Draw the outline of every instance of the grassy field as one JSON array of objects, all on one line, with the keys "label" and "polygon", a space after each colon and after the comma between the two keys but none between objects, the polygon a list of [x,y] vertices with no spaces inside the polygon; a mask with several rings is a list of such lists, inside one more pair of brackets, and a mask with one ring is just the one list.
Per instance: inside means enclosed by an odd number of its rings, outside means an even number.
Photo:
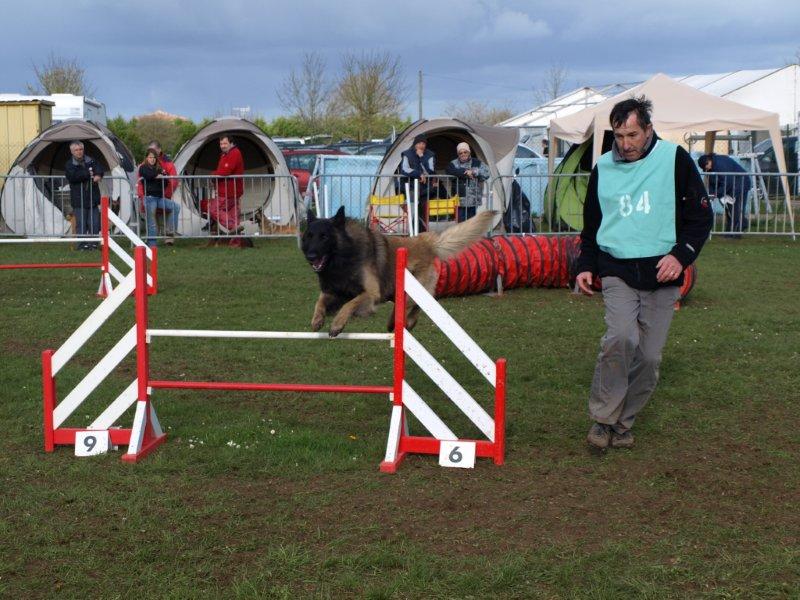
[{"label": "grassy field", "polygon": [[[677,313],[665,351],[658,391],[636,424],[637,444],[632,451],[591,452],[586,445],[586,396],[603,325],[601,298],[576,297],[563,290],[514,290],[501,297],[478,296],[443,300],[444,306],[491,355],[509,358],[507,465],[499,467],[480,459],[474,470],[440,469],[435,457],[411,457],[394,476],[379,473],[389,421],[389,402],[376,396],[178,392],[157,391],[153,400],[170,440],[138,466],[120,463],[120,452],[89,459],[77,459],[67,447],[46,455],[42,446],[40,352],[60,345],[97,304],[95,272],[59,271],[0,271],[2,365],[0,380],[0,597],[209,598],[369,597],[376,598],[800,598],[800,245],[789,240],[713,240],[699,261],[699,279],[689,303]],[[316,293],[316,279],[291,240],[265,240],[249,251],[201,247],[190,241],[161,253],[160,293],[151,299],[151,327],[307,330]],[[379,343],[183,340],[156,339],[152,346],[152,374],[158,378],[389,384],[391,349]],[[63,396],[133,323],[132,302],[125,305],[58,377]],[[425,317],[414,333],[478,399],[490,399],[490,388]],[[135,375],[134,360],[128,357],[67,424],[85,426]],[[409,380],[463,437],[477,435],[418,371],[410,369]],[[79,253],[56,248],[2,247],[0,261],[81,260]],[[353,322],[348,331],[382,331],[389,306],[372,319]]]}]

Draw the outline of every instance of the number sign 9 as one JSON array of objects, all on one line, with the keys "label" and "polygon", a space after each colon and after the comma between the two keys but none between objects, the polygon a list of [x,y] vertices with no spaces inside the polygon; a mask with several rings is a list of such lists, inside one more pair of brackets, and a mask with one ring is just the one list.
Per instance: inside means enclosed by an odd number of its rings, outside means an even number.
[{"label": "number sign 9", "polygon": [[76,432],[75,441],[75,455],[80,457],[91,456],[107,453],[109,449],[109,433],[106,429],[102,431],[84,431]]}]

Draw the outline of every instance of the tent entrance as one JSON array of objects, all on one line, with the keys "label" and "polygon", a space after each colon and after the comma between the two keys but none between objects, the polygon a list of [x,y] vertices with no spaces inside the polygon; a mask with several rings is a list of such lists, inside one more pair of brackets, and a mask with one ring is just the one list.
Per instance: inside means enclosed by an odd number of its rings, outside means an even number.
[{"label": "tent entrance", "polygon": [[[238,133],[232,136],[233,142],[241,152],[244,164],[244,174],[251,176],[258,175],[269,176],[275,174],[275,161],[259,141],[254,136]],[[262,177],[252,177],[244,179],[244,192],[239,204],[240,217],[247,220],[258,220],[273,192],[275,185],[274,178]],[[219,135],[207,140],[187,162],[183,170],[184,175],[211,176],[217,166],[220,156]],[[188,183],[192,202],[195,210],[200,211],[200,201],[209,197],[212,189],[216,189],[216,182],[212,179],[190,179]]]}]

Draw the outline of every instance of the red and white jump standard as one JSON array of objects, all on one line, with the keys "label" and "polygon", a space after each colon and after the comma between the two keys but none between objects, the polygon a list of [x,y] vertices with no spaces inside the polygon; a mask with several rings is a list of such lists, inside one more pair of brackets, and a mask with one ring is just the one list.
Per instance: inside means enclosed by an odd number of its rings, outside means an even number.
[{"label": "red and white jump standard", "polygon": [[[145,246],[144,242],[110,209],[109,198],[104,196],[101,200],[101,229],[99,237],[50,237],[0,238],[0,243],[7,244],[68,243],[99,243],[101,255],[99,262],[43,263],[26,263],[0,264],[0,270],[27,269],[72,269],[95,268],[100,269],[101,275],[99,287],[97,293],[99,297],[106,298],[112,289],[112,276],[119,282],[123,279],[123,275],[110,261],[110,250],[119,257],[133,270],[133,260],[122,247],[117,244],[110,235],[110,227],[112,223],[136,246]],[[153,249],[152,259],[153,263],[152,276],[148,276],[149,293],[155,293],[157,268],[156,249]]]},{"label": "red and white jump standard", "polygon": [[[146,249],[138,246],[135,251],[135,272],[121,283],[56,353],[46,349],[43,355],[45,449],[49,452],[58,444],[74,445],[76,433],[85,430],[62,428],[64,421],[88,395],[135,346],[137,353],[137,377],[86,430],[109,431],[111,443],[129,445],[124,461],[137,462],[167,439],[159,424],[149,395],[156,389],[177,389],[387,394],[392,402],[392,410],[386,456],[380,467],[383,472],[394,472],[408,453],[439,454],[441,442],[458,442],[475,445],[475,456],[492,458],[497,465],[504,462],[505,383],[505,360],[492,361],[419,283],[406,268],[407,257],[404,248],[398,251],[397,259],[394,333],[346,333],[330,339],[326,333],[294,332],[150,329],[147,319]],[[151,379],[148,357],[148,345],[157,337],[180,337],[323,340],[358,340],[389,341],[393,348],[393,385],[361,385],[188,381]],[[405,328],[406,293],[456,345],[494,387],[494,419],[490,416],[422,346]],[[57,372],[108,316],[114,312],[131,291],[135,291],[136,323],[76,387],[56,406],[55,378]],[[484,440],[464,440],[457,437],[405,381],[405,363],[406,353],[470,419],[488,439]],[[432,436],[409,436],[405,410],[410,411]],[[135,402],[136,408],[133,426],[129,429],[112,428],[113,423]]]}]

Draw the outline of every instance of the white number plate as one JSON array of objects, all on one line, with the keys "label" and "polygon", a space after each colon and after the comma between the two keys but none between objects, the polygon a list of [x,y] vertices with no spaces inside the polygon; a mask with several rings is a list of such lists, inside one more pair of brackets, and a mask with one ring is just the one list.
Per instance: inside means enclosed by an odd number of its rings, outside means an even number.
[{"label": "white number plate", "polygon": [[439,462],[440,466],[462,468],[474,468],[476,452],[476,446],[474,442],[454,441],[442,441],[440,445]]},{"label": "white number plate", "polygon": [[108,430],[101,431],[84,431],[76,432],[75,441],[75,455],[79,457],[93,456],[109,452],[110,438]]}]

